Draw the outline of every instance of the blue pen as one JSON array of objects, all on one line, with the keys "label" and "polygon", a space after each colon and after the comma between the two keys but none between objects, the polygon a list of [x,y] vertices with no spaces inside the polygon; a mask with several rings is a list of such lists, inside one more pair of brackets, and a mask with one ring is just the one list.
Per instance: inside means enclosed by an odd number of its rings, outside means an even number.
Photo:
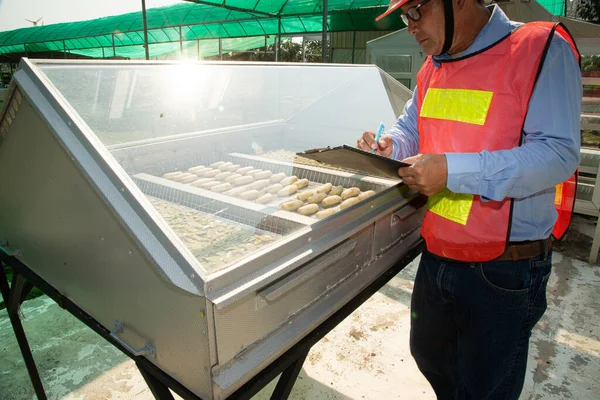
[{"label": "blue pen", "polygon": [[[382,121],[379,126],[378,130],[376,134],[375,139],[376,144],[378,144],[379,141],[382,133],[383,133],[384,129],[384,125]],[[373,149],[372,148],[371,153],[374,153],[375,151],[375,149]]]}]

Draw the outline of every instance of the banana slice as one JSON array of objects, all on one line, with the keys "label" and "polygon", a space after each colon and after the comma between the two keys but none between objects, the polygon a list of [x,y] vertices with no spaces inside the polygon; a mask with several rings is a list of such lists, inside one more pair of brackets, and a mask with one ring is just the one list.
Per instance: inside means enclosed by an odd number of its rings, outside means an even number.
[{"label": "banana slice", "polygon": [[331,195],[333,196],[329,196],[323,199],[321,203],[323,206],[328,207],[336,205],[342,202],[342,200],[340,196],[336,195]]},{"label": "banana slice", "polygon": [[293,200],[291,201],[285,202],[279,205],[282,210],[290,211],[294,211],[298,209],[304,205],[304,202],[303,202],[299,200]]},{"label": "banana slice", "polygon": [[317,193],[329,193],[332,189],[333,185],[330,183],[328,183],[321,186],[317,189]]},{"label": "banana slice", "polygon": [[247,200],[255,200],[261,196],[261,192],[260,192],[257,190],[250,190],[245,192],[240,195],[240,198]]},{"label": "banana slice", "polygon": [[297,192],[297,188],[295,185],[291,184],[278,191],[277,194],[279,197],[283,197],[292,195]]},{"label": "banana slice", "polygon": [[358,196],[359,201],[362,201],[376,194],[376,192],[372,190],[369,190],[364,192],[359,195]]},{"label": "banana slice", "polygon": [[279,173],[273,175],[269,178],[271,183],[277,183],[284,179],[286,177],[285,173]]},{"label": "banana slice", "polygon": [[310,204],[299,208],[297,211],[299,213],[303,215],[312,215],[318,212],[319,210],[319,206],[316,204]]},{"label": "banana slice", "polygon": [[344,190],[341,195],[342,200],[344,200],[348,199],[352,197],[358,196],[360,193],[360,189],[356,187],[352,187]]},{"label": "banana slice", "polygon": [[360,202],[358,198],[357,197],[353,197],[345,200],[344,200],[340,206],[340,209],[343,210],[352,206]]}]

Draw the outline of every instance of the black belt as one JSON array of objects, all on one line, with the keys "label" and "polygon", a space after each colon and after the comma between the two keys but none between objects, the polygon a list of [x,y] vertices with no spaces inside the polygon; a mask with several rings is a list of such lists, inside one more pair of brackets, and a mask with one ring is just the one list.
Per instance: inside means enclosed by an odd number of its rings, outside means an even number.
[{"label": "black belt", "polygon": [[505,261],[509,260],[514,261],[533,258],[542,255],[551,250],[552,246],[552,240],[550,236],[548,239],[524,242],[510,242],[507,244],[505,252],[493,261]]}]

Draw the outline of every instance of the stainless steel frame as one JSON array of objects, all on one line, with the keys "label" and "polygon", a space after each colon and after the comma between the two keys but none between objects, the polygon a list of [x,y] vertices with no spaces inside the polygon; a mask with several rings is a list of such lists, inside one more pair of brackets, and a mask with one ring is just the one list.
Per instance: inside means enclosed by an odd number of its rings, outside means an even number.
[{"label": "stainless steel frame", "polygon": [[[268,218],[281,218],[282,224],[306,225],[270,246],[218,272],[209,275],[145,197],[162,187],[186,196],[199,196],[215,204],[227,204],[231,211],[260,218],[261,208],[198,190],[187,189],[141,172],[131,175],[123,169],[128,156],[149,151],[154,146],[179,149],[183,155],[186,142],[207,140],[205,136],[183,135],[177,141],[170,139],[107,148],[35,63],[25,59],[15,77],[8,100],[0,116],[0,167],[7,175],[0,218],[0,238],[22,251],[18,259],[112,333],[112,339],[133,355],[142,356],[201,398],[226,399],[356,296],[420,243],[419,229],[424,210],[424,199],[401,183],[313,167],[297,166],[231,153],[229,157],[245,158],[246,163],[292,168],[315,177],[328,175],[332,179],[352,179],[364,188],[381,187],[378,194],[321,222],[279,213]],[[7,113],[15,113],[7,125]]]}]

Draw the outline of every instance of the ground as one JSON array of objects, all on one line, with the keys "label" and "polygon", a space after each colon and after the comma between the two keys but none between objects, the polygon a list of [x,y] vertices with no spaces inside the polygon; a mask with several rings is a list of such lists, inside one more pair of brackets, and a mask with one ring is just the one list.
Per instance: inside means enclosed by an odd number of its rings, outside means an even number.
[{"label": "ground", "polygon": [[[292,399],[435,399],[433,392],[411,358],[408,347],[410,297],[417,264],[417,259],[313,347],[291,394]],[[553,271],[548,288],[548,310],[534,330],[531,341],[526,382],[521,398],[526,400],[595,399],[600,391],[600,267],[587,265],[594,225],[593,219],[576,216],[576,228],[570,231],[565,243],[556,245]],[[49,399],[138,399],[153,399],[134,363],[47,297],[43,296],[26,302],[23,307],[23,322]],[[35,397],[5,310],[0,312],[0,399],[31,399]],[[268,399],[273,388],[272,383],[254,398]]]}]

